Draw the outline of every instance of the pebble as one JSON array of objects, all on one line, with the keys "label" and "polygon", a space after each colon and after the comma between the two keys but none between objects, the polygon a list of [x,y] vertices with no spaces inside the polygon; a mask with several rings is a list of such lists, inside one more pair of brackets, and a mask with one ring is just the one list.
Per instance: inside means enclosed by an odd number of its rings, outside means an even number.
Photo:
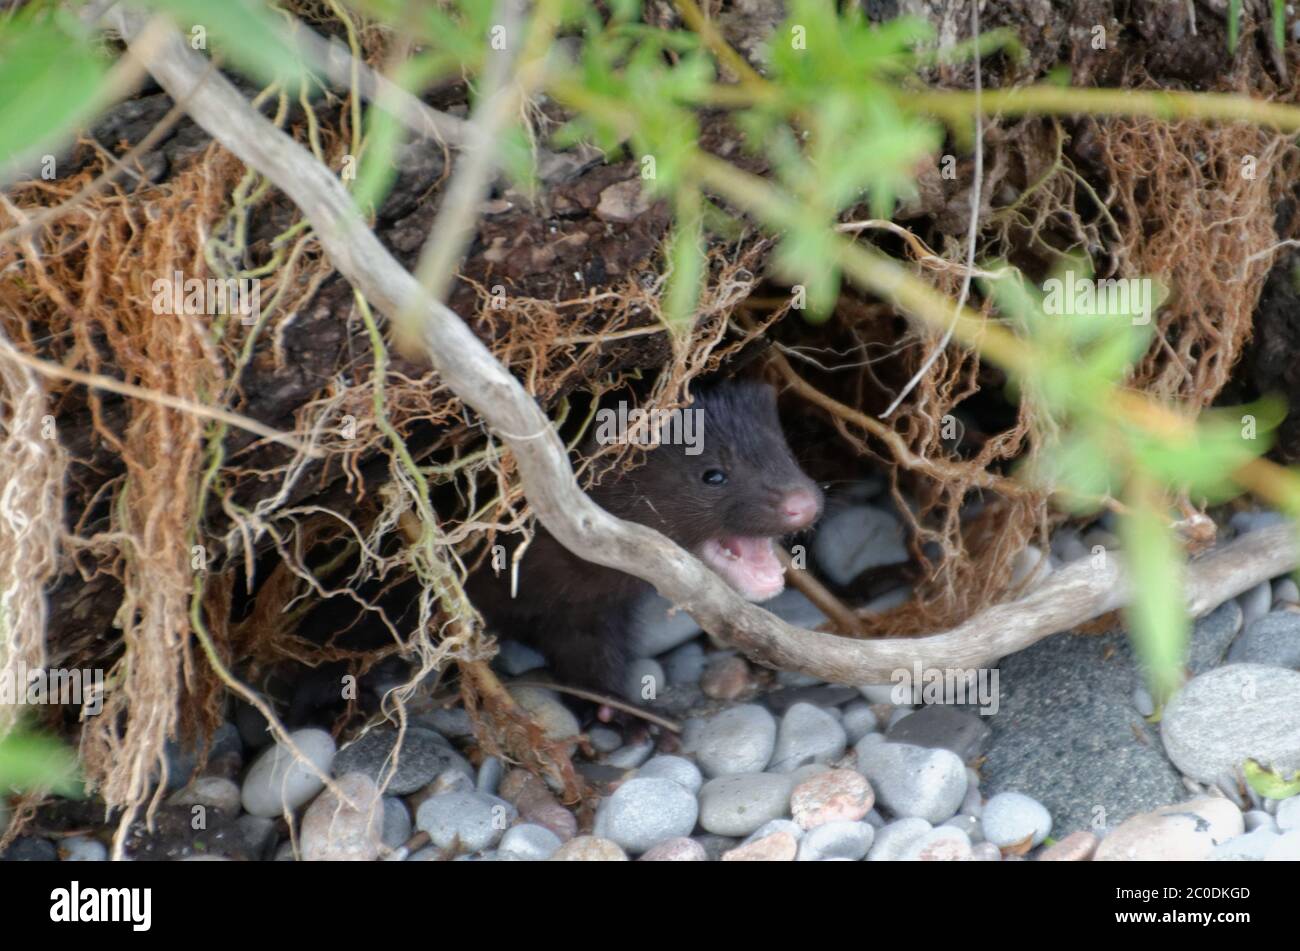
[{"label": "pebble", "polygon": [[662,654],[696,638],[700,633],[700,626],[687,612],[677,609],[666,599],[656,593],[651,593],[637,603],[632,620],[633,641],[640,656],[652,657]]},{"label": "pebble", "polygon": [[818,566],[837,585],[847,585],[863,572],[874,567],[909,561],[902,524],[893,513],[871,506],[851,506],[827,516],[815,535],[812,547]]},{"label": "pebble", "polygon": [[[1288,831],[1300,829],[1300,795],[1295,795],[1279,802],[1273,818],[1278,828],[1283,831]],[[1254,813],[1247,813],[1248,817]]]},{"label": "pebble", "polygon": [[597,753],[605,754],[610,753],[620,748],[623,744],[622,735],[617,731],[608,727],[596,726],[590,728],[587,733],[588,740]]},{"label": "pebble", "polygon": [[810,629],[818,627],[827,620],[827,616],[800,591],[792,587],[788,587],[775,598],[763,603],[763,608],[791,625]]},{"label": "pebble", "polygon": [[888,743],[878,734],[870,734],[857,744],[858,768],[867,778],[879,802],[897,817],[920,817],[932,824],[940,823],[956,814],[967,792],[968,780],[965,765],[956,754],[946,749],[931,749],[905,744]]},{"label": "pebble", "polygon": [[836,718],[819,707],[804,703],[797,703],[790,707],[781,720],[769,769],[778,772],[790,772],[809,763],[828,763],[842,756],[847,746],[846,732]]},{"label": "pebble", "polygon": [[855,744],[866,735],[876,731],[878,722],[870,704],[864,701],[855,701],[844,707],[841,723],[846,735],[846,743]]},{"label": "pebble", "polygon": [[655,743],[652,737],[646,736],[639,740],[623,746],[604,757],[603,761],[606,765],[624,770],[636,768],[648,760],[655,750]]},{"label": "pebble", "polygon": [[817,861],[836,858],[858,861],[864,858],[874,842],[875,830],[868,822],[837,820],[822,824],[810,830],[800,839],[797,857],[797,861]]},{"label": "pebble", "polygon": [[243,809],[250,814],[267,817],[279,816],[285,810],[291,811],[311,800],[325,785],[316,772],[328,776],[335,757],[335,743],[329,733],[318,729],[301,729],[290,734],[290,738],[316,770],[298,761],[289,749],[278,744],[263,751],[249,769],[241,790]]},{"label": "pebble", "polygon": [[704,649],[697,639],[675,648],[663,658],[664,670],[670,685],[685,685],[699,683],[706,668],[706,657]]},{"label": "pebble", "polygon": [[1295,702],[1300,693],[1300,672],[1255,664],[1233,664],[1196,676],[1171,699],[1162,718],[1161,733],[1166,753],[1177,768],[1189,778],[1211,785],[1225,776],[1235,776],[1245,758],[1253,758],[1288,775],[1300,769],[1300,704]]},{"label": "pebble", "polygon": [[634,703],[647,703],[657,700],[662,694],[668,683],[667,676],[662,666],[653,658],[639,658],[632,661],[626,670],[623,689],[624,697]]},{"label": "pebble", "polygon": [[1001,848],[1012,848],[1030,840],[1030,847],[1040,845],[1051,832],[1052,818],[1047,809],[1032,797],[1016,792],[1003,792],[992,797],[984,805],[981,819],[985,839]]},{"label": "pebble", "polygon": [[1300,605],[1300,587],[1292,577],[1283,577],[1273,582],[1273,603],[1274,607],[1285,605]]},{"label": "pebble", "polygon": [[1242,594],[1237,599],[1242,609],[1244,624],[1248,627],[1256,621],[1268,614],[1272,605],[1272,585],[1266,581],[1258,584]]},{"label": "pebble", "polygon": [[1188,651],[1187,668],[1193,676],[1212,670],[1223,663],[1233,642],[1243,627],[1244,616],[1240,604],[1233,598],[1195,622]]},{"label": "pebble", "polygon": [[580,726],[576,717],[553,691],[541,688],[510,685],[507,689],[517,704],[537,722],[547,740],[558,741],[575,737],[580,731]]},{"label": "pebble", "polygon": [[727,701],[737,699],[751,690],[753,682],[749,665],[742,657],[724,654],[714,656],[705,667],[699,682],[702,692],[709,698]]},{"label": "pebble", "polygon": [[708,832],[726,836],[747,836],[768,821],[785,815],[790,800],[792,784],[789,776],[763,773],[728,775],[713,779],[703,785],[699,794],[699,824]]},{"label": "pebble", "polygon": [[1134,860],[1168,860],[1206,860],[1216,845],[1244,832],[1244,822],[1240,811],[1228,800],[1218,797],[1203,797],[1185,803],[1170,805],[1133,817],[1112,830],[1100,843],[1095,854],[1095,861]]},{"label": "pebble", "polygon": [[940,826],[922,834],[910,842],[899,857],[901,861],[970,861],[973,856],[972,844],[966,833],[959,829],[949,826]]},{"label": "pebble", "polygon": [[[328,789],[322,792],[306,810],[301,824],[300,843],[303,861],[374,861],[381,849],[384,812],[380,793],[374,781],[365,774],[353,772],[337,778],[336,784],[345,799],[341,799]],[[351,800],[355,807],[348,805],[346,800]]]},{"label": "pebble", "polygon": [[897,820],[876,831],[874,842],[867,855],[867,861],[899,861],[913,843],[925,836],[932,830],[931,824],[922,818],[909,817]]},{"label": "pebble", "polygon": [[1228,655],[1228,663],[1252,663],[1296,669],[1300,669],[1300,612],[1280,611],[1264,614],[1252,622],[1248,622],[1242,633],[1233,644]]},{"label": "pebble", "polygon": [[108,860],[109,852],[108,848],[104,843],[92,838],[81,836],[72,836],[61,840],[58,850],[63,861],[74,862],[99,862]]},{"label": "pebble", "polygon": [[910,712],[911,706],[911,693],[901,684],[881,684],[859,685],[857,689],[864,699],[870,704],[887,704],[893,706],[906,707]]},{"label": "pebble", "polygon": [[798,850],[798,841],[790,832],[778,831],[759,839],[749,842],[723,853],[721,857],[721,861],[794,861]]},{"label": "pebble", "polygon": [[1002,855],[1000,850],[990,842],[983,842],[972,845],[971,861],[1002,861]]},{"label": "pebble", "polygon": [[983,754],[988,747],[992,731],[978,716],[946,705],[936,704],[923,707],[893,723],[885,734],[890,742],[950,750],[964,761],[970,761]]},{"label": "pebble", "polygon": [[1087,861],[1092,858],[1099,843],[1098,837],[1093,833],[1081,830],[1071,833],[1063,838],[1044,849],[1038,857],[1040,861]]},{"label": "pebble", "polygon": [[403,800],[386,795],[383,799],[383,814],[381,836],[381,843],[392,850],[405,844],[411,838],[412,822],[409,810]]},{"label": "pebble", "polygon": [[504,764],[500,758],[493,756],[486,756],[480,764],[475,779],[475,787],[477,791],[492,794],[496,793],[504,771]]},{"label": "pebble", "polygon": [[957,828],[964,832],[973,844],[977,844],[985,840],[981,820],[973,815],[959,814],[945,821],[942,826]]},{"label": "pebble", "polygon": [[57,849],[49,840],[28,835],[20,835],[14,839],[4,851],[0,853],[0,861],[31,861],[50,862],[57,861]]},{"label": "pebble", "polygon": [[1258,828],[1266,828],[1277,831],[1278,825],[1273,816],[1262,810],[1256,809],[1245,812],[1243,817],[1244,821],[1244,826],[1247,831],[1253,831]]},{"label": "pebble", "polygon": [[667,840],[656,845],[640,856],[640,861],[708,861],[708,855],[704,846],[691,838],[681,837]]},{"label": "pebble", "polygon": [[416,827],[429,834],[432,844],[441,849],[457,848],[461,852],[478,852],[496,845],[518,814],[514,806],[497,797],[475,792],[451,792],[430,797],[419,806],[416,816]]},{"label": "pebble", "polygon": [[704,782],[700,769],[689,760],[682,757],[667,755],[661,755],[650,759],[639,768],[637,776],[641,778],[664,778],[676,782],[693,794],[697,794]]},{"label": "pebble", "polygon": [[1300,830],[1292,830],[1281,834],[1273,844],[1264,858],[1269,861],[1295,861],[1300,860]]},{"label": "pebble", "polygon": [[803,829],[812,829],[831,822],[842,821],[856,821],[866,817],[874,805],[875,797],[872,787],[862,775],[849,769],[834,769],[804,780],[795,787],[790,798],[791,812],[795,822]]},{"label": "pebble", "polygon": [[684,738],[684,745],[688,752],[693,752],[704,775],[711,778],[734,774],[755,773],[763,770],[769,763],[775,746],[777,722],[766,708],[751,703],[727,709],[711,717]]},{"label": "pebble", "polygon": [[277,821],[271,818],[245,814],[238,817],[235,826],[248,854],[255,859],[259,860],[265,857],[275,843]]},{"label": "pebble", "polygon": [[530,647],[514,640],[504,639],[499,642],[495,663],[509,676],[518,676],[546,667],[545,658],[541,653]]},{"label": "pebble", "polygon": [[630,854],[639,854],[666,840],[689,835],[694,828],[699,814],[699,806],[695,796],[680,784],[668,778],[636,777],[623,783],[611,796],[599,804],[593,834],[613,841]]},{"label": "pebble", "polygon": [[1253,831],[1230,838],[1214,847],[1207,857],[1209,861],[1261,861],[1265,860],[1271,848],[1282,837],[1272,828],[1258,828]]},{"label": "pebble", "polygon": [[240,787],[233,781],[222,777],[204,776],[194,780],[168,797],[167,804],[175,806],[203,806],[231,816],[237,815],[240,809],[241,795]]},{"label": "pebble", "polygon": [[1267,510],[1238,511],[1231,516],[1229,524],[1233,531],[1240,535],[1287,522],[1283,513]]},{"label": "pebble", "polygon": [[787,832],[797,840],[803,836],[804,830],[791,820],[784,818],[777,818],[767,822],[746,837],[740,844],[744,845],[752,843],[779,832]]},{"label": "pebble", "polygon": [[558,801],[542,780],[522,769],[514,769],[507,773],[501,784],[500,795],[516,806],[523,821],[542,825],[554,832],[562,841],[567,841],[577,835],[577,821],[574,815]]},{"label": "pebble", "polygon": [[596,836],[581,836],[572,839],[561,846],[550,858],[554,861],[629,861],[628,856],[616,843]]},{"label": "pebble", "polygon": [[384,789],[387,794],[400,796],[412,793],[426,786],[442,773],[453,770],[474,778],[474,768],[440,735],[425,728],[409,727],[396,750],[398,731],[386,728],[372,729],[341,749],[334,762],[335,774],[358,773],[364,774],[377,784],[382,785],[395,764],[396,768]]},{"label": "pebble", "polygon": [[460,707],[434,709],[425,718],[430,728],[437,733],[445,737],[454,738],[470,738],[474,736],[472,721],[467,711]]},{"label": "pebble", "polygon": [[507,830],[501,840],[498,851],[502,853],[511,854],[522,860],[533,861],[542,861],[551,858],[563,844],[558,836],[548,828],[534,823],[522,823]]}]

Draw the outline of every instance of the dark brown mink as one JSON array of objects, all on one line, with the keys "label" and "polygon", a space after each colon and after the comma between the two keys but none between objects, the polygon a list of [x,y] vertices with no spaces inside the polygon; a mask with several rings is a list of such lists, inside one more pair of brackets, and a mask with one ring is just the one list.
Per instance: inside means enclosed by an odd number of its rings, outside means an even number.
[{"label": "dark brown mink", "polygon": [[[697,556],[748,600],[766,601],[784,589],[783,570],[773,547],[774,539],[809,527],[822,513],[822,491],[797,465],[778,420],[775,391],[764,383],[727,381],[699,389],[691,406],[701,439],[667,441],[644,452],[644,464],[619,475],[609,475],[591,490],[591,498],[613,515],[655,528]],[[558,683],[622,695],[629,662],[634,659],[633,616],[637,603],[654,589],[647,583],[627,574],[580,559],[541,528],[519,561],[516,596],[510,597],[509,569],[497,572],[487,565],[471,577],[466,591],[494,633],[532,645],[545,656]]]}]

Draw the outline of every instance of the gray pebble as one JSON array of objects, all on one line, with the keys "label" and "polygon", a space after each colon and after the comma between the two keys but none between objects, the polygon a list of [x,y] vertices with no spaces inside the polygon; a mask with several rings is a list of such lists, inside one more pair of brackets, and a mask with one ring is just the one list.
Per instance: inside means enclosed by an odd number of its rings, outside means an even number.
[{"label": "gray pebble", "polygon": [[1300,795],[1296,795],[1279,802],[1277,808],[1274,819],[1278,828],[1283,831],[1288,831],[1300,829]]},{"label": "gray pebble", "polygon": [[670,685],[698,684],[703,673],[706,663],[705,650],[698,640],[693,640],[669,652],[663,659],[664,671]]},{"label": "gray pebble", "polygon": [[920,818],[910,817],[894,821],[876,832],[873,843],[867,855],[867,861],[899,861],[912,844],[930,832],[932,828],[930,823]]},{"label": "gray pebble", "polygon": [[741,845],[747,845],[760,840],[774,834],[784,832],[789,834],[797,841],[803,837],[804,831],[799,825],[790,819],[779,818],[768,821],[744,839]]},{"label": "gray pebble", "polygon": [[1246,831],[1253,831],[1259,828],[1264,828],[1276,831],[1278,826],[1273,816],[1262,810],[1251,810],[1244,813],[1243,818]]},{"label": "gray pebble", "polygon": [[666,599],[653,592],[637,603],[632,623],[633,642],[639,655],[650,657],[659,655],[696,638],[700,633],[699,625],[687,612],[677,609]]},{"label": "gray pebble", "polygon": [[1238,597],[1238,601],[1242,608],[1244,623],[1248,627],[1255,621],[1265,616],[1271,608],[1272,602],[1272,585],[1266,581],[1258,584]]},{"label": "gray pebble", "polygon": [[[240,815],[236,821],[236,828],[249,854],[259,860],[269,852],[276,839],[276,820],[271,818],[251,815]],[[307,819],[304,814],[304,826]],[[312,807],[308,806],[308,814]]]},{"label": "gray pebble", "polygon": [[467,711],[460,707],[446,709],[442,708],[432,710],[425,718],[430,728],[444,737],[453,738],[471,738],[474,734],[472,722]]},{"label": "gray pebble", "polygon": [[511,854],[522,860],[535,861],[543,861],[550,858],[562,844],[558,836],[548,828],[534,823],[524,823],[511,827],[502,837],[498,851],[504,854]]},{"label": "gray pebble", "polygon": [[654,740],[648,736],[635,742],[623,746],[604,757],[603,761],[606,765],[621,769],[632,769],[641,765],[653,754],[655,747]]},{"label": "gray pebble", "polygon": [[682,757],[661,754],[647,761],[638,769],[637,776],[643,778],[664,778],[673,780],[693,794],[697,794],[704,781],[699,768],[689,760]]},{"label": "gray pebble", "polygon": [[1256,830],[1232,837],[1214,846],[1207,858],[1212,861],[1263,861],[1274,844],[1281,836],[1272,828],[1258,828]]},{"label": "gray pebble", "polygon": [[1139,684],[1134,689],[1133,698],[1134,706],[1140,716],[1149,717],[1153,715],[1155,711],[1155,703],[1148,689],[1143,685]]},{"label": "gray pebble", "polygon": [[1284,577],[1273,582],[1273,604],[1275,608],[1285,605],[1300,605],[1300,587],[1292,577]]},{"label": "gray pebble", "polygon": [[423,728],[409,727],[403,737],[400,749],[394,753],[397,737],[397,730],[385,728],[372,729],[339,751],[334,764],[335,776],[353,772],[362,773],[381,786],[396,761],[396,768],[384,792],[393,795],[407,795],[428,785],[437,775],[454,768],[473,778],[473,767],[437,733]]},{"label": "gray pebble", "polygon": [[870,704],[864,701],[855,701],[844,708],[841,722],[846,734],[846,743],[855,745],[861,738],[877,729],[877,720]]},{"label": "gray pebble", "polygon": [[475,790],[495,796],[504,773],[504,764],[500,758],[493,756],[489,756],[484,758],[478,770],[475,783]]},{"label": "gray pebble", "polygon": [[910,842],[899,857],[901,861],[938,860],[954,860],[963,861],[972,859],[972,844],[964,831],[950,826],[942,825],[924,833]]},{"label": "gray pebble", "polygon": [[821,825],[807,832],[800,840],[797,861],[815,861],[836,858],[854,861],[862,860],[872,846],[876,831],[869,823],[837,820]]},{"label": "gray pebble", "polygon": [[1300,612],[1280,611],[1265,614],[1248,624],[1229,650],[1228,663],[1255,663],[1300,670]]},{"label": "gray pebble", "polygon": [[985,839],[1001,848],[1013,846],[1030,837],[1032,846],[1038,846],[1051,833],[1052,819],[1047,809],[1035,799],[1017,792],[1002,792],[985,802],[981,819]]},{"label": "gray pebble", "polygon": [[886,740],[930,748],[949,749],[964,761],[972,760],[982,754],[989,745],[991,730],[978,716],[949,706],[936,704],[923,707],[893,722],[886,733]]},{"label": "gray pebble", "polygon": [[292,811],[312,799],[325,785],[316,772],[328,776],[335,757],[335,743],[329,733],[318,729],[304,729],[292,732],[289,736],[316,770],[298,761],[289,748],[277,744],[261,753],[251,766],[244,780],[241,795],[244,810],[252,815],[274,817],[286,810]]},{"label": "gray pebble", "polygon": [[601,802],[596,815],[594,835],[612,840],[629,853],[638,854],[665,840],[689,835],[694,829],[700,808],[694,795],[672,779],[635,777],[623,783],[612,795]]},{"label": "gray pebble", "polygon": [[1229,664],[1193,678],[1168,704],[1161,723],[1162,739],[1169,758],[1185,775],[1201,783],[1214,783],[1224,776],[1235,776],[1245,758],[1254,758],[1288,774],[1300,768],[1300,705],[1295,702],[1300,693],[1300,673],[1282,668],[1251,664]]},{"label": "gray pebble", "polygon": [[847,585],[863,572],[874,567],[908,561],[910,557],[906,547],[902,524],[892,512],[870,506],[852,506],[829,515],[819,528],[813,541],[813,551],[818,565],[836,585]]},{"label": "gray pebble", "polygon": [[737,837],[748,835],[772,819],[783,817],[787,813],[792,786],[790,776],[764,773],[751,773],[725,776],[712,779],[703,786],[699,794],[699,823],[706,831],[719,835]]},{"label": "gray pebble", "polygon": [[844,754],[846,747],[846,732],[834,717],[822,709],[807,703],[796,703],[782,717],[772,755],[771,771],[788,772],[811,763],[830,763]]},{"label": "gray pebble", "polygon": [[395,797],[385,796],[383,800],[383,815],[381,837],[382,844],[391,849],[395,849],[405,844],[412,836],[412,821],[408,807],[402,800]]},{"label": "gray pebble", "polygon": [[704,775],[711,777],[758,772],[764,769],[770,761],[775,745],[777,725],[769,710],[754,704],[746,704],[727,709],[711,717],[685,743],[688,752],[694,753]]},{"label": "gray pebble", "polygon": [[1233,513],[1228,524],[1238,535],[1285,523],[1287,518],[1282,513],[1268,510],[1254,510]]},{"label": "gray pebble", "polygon": [[463,852],[478,852],[495,845],[518,816],[514,806],[496,797],[474,792],[450,792],[430,797],[419,806],[416,817],[417,828],[429,834],[433,844],[441,849],[457,848]]},{"label": "gray pebble", "polygon": [[1271,845],[1265,857],[1267,861],[1295,861],[1300,860],[1300,830],[1293,830],[1285,832]]},{"label": "gray pebble", "polygon": [[967,814],[959,814],[943,822],[942,825],[959,829],[966,834],[973,845],[984,841],[981,818]]},{"label": "gray pebble", "polygon": [[968,787],[966,768],[958,756],[947,749],[931,749],[903,744],[888,743],[878,734],[870,734],[857,744],[858,768],[868,780],[876,793],[877,801],[897,817],[917,817],[925,819],[932,824],[941,822],[953,816],[961,805]]},{"label": "gray pebble", "polygon": [[63,839],[60,845],[64,856],[63,860],[71,862],[94,862],[107,861],[109,854],[108,846],[98,840],[82,836],[73,836]]},{"label": "gray pebble", "polygon": [[618,731],[602,726],[589,728],[587,735],[588,739],[596,753],[610,753],[619,748],[623,745],[623,738]]},{"label": "gray pebble", "polygon": [[167,801],[169,805],[180,806],[203,806],[231,816],[237,815],[240,809],[241,797],[240,787],[233,781],[223,777],[206,776],[197,778],[188,785],[172,794]]},{"label": "gray pebble", "polygon": [[667,676],[662,666],[653,658],[638,658],[628,665],[624,687],[624,697],[635,703],[647,703],[659,699],[668,683]]},{"label": "gray pebble", "polygon": [[888,704],[911,709],[911,692],[901,684],[886,683],[882,684],[861,685],[857,687],[858,691],[867,702],[873,704]]},{"label": "gray pebble", "polygon": [[534,649],[514,640],[504,639],[498,643],[498,653],[495,659],[496,664],[508,675],[514,677],[545,667],[545,657]]},{"label": "gray pebble", "polygon": [[303,861],[372,861],[378,858],[381,849],[384,809],[378,787],[370,777],[360,773],[346,773],[336,781],[342,797],[327,789],[306,809],[301,826],[300,842]]}]

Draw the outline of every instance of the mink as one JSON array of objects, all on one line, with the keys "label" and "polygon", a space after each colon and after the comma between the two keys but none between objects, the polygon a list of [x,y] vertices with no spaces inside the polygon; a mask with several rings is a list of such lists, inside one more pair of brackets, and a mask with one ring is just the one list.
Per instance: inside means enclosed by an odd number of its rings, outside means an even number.
[{"label": "mink", "polygon": [[[689,409],[698,411],[700,442],[668,441],[645,450],[643,465],[606,477],[589,492],[595,503],[618,517],[654,528],[694,554],[748,600],[759,602],[775,597],[784,587],[784,573],[774,548],[775,539],[810,527],[822,513],[823,493],[796,463],[778,420],[775,391],[765,383],[726,381],[700,389]],[[633,617],[637,604],[653,587],[632,575],[580,559],[540,527],[519,561],[515,597],[510,597],[510,571],[483,567],[470,577],[467,592],[493,632],[533,646],[545,656],[551,672],[559,683],[622,695],[629,665],[635,654]]]}]

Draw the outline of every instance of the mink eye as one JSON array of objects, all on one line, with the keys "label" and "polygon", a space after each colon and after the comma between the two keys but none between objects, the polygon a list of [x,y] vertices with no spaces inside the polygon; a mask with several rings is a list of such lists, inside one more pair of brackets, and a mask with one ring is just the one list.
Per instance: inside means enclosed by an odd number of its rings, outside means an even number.
[{"label": "mink eye", "polygon": [[723,470],[717,469],[708,469],[703,474],[702,479],[705,484],[713,486],[719,486],[725,484],[727,480],[727,475]]}]

